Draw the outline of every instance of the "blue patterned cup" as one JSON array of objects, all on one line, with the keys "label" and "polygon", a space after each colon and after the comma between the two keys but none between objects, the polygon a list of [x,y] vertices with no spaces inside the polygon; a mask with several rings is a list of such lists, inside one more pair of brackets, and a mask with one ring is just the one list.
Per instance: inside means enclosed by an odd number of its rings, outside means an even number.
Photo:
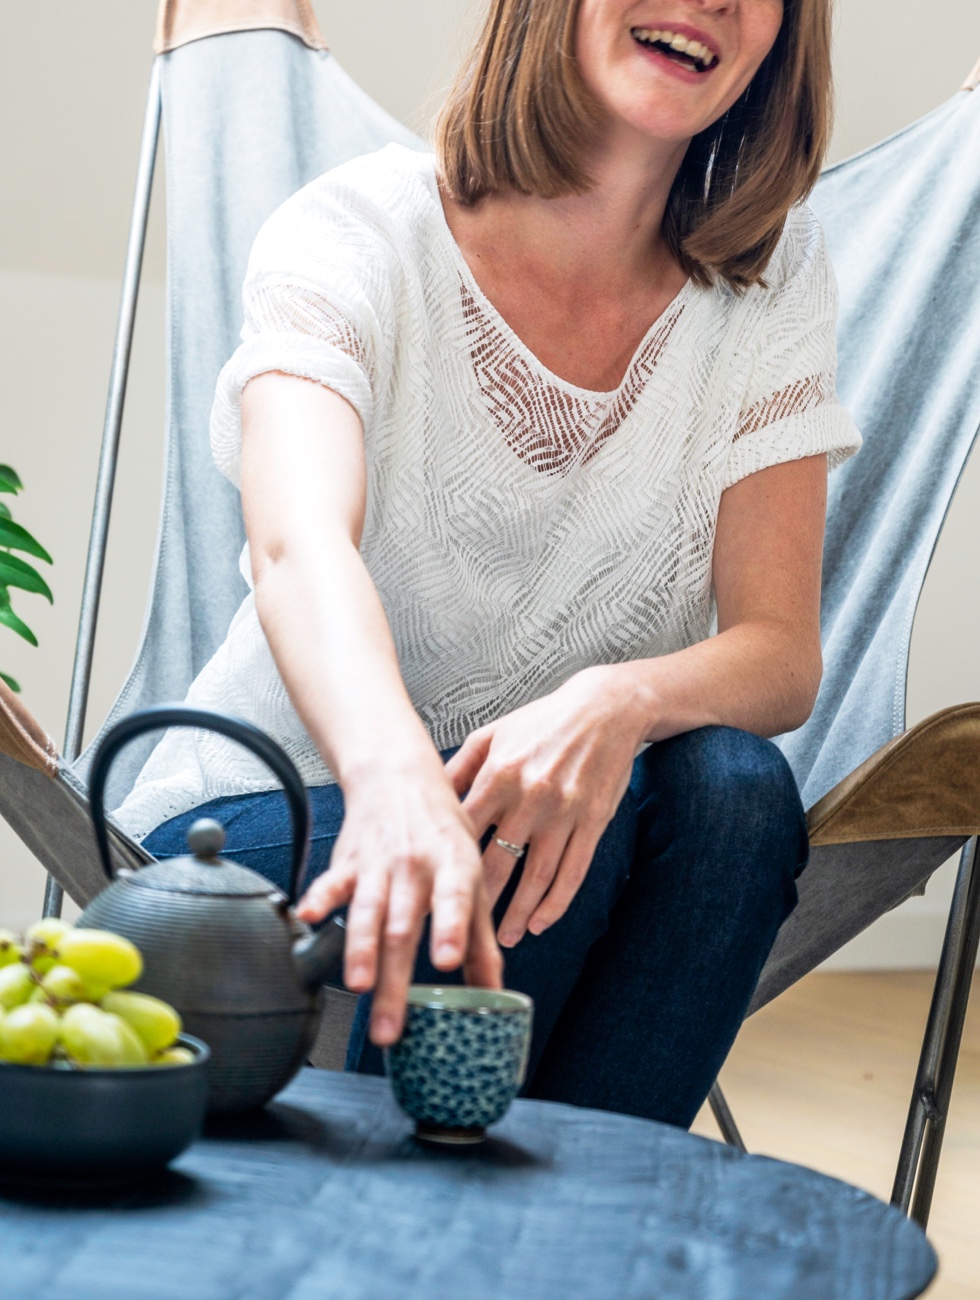
[{"label": "blue patterned cup", "polygon": [[519,1090],[526,1075],[534,1004],[525,994],[471,987],[414,985],[409,991],[407,1016],[402,1038],[385,1052],[387,1070],[398,1105],[416,1122],[416,1136],[427,1141],[454,1144],[476,1143],[484,1140],[486,1127],[500,1121]]}]

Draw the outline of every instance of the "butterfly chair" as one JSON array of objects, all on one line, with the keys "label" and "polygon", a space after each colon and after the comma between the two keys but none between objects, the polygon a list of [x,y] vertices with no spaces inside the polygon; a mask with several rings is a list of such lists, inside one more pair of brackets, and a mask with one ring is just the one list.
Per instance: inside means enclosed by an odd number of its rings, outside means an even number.
[{"label": "butterfly chair", "polygon": [[[823,606],[826,675],[812,720],[782,742],[810,809],[812,862],[800,880],[800,903],[780,932],[751,1007],[762,1006],[924,883],[953,852],[964,849],[892,1200],[924,1224],[928,1215],[980,929],[980,867],[975,866],[980,816],[980,704],[949,709],[904,732],[905,675],[912,618],[932,550],[980,422],[979,181],[961,162],[980,155],[980,97],[963,93],[905,132],[825,174],[814,197],[842,283],[840,390],[865,435],[865,449],[831,479]],[[169,369],[166,468],[159,547],[144,631],[134,667],[104,726],[137,708],[180,698],[221,641],[246,589],[237,566],[243,535],[239,496],[212,466],[207,421],[218,370],[236,346],[241,318],[240,290],[250,246],[262,221],[296,189],[329,167],[394,140],[421,148],[423,144],[360,92],[329,55],[305,0],[163,0],[144,126],[63,754],[19,701],[0,684],[0,811],[50,873],[44,912],[57,913],[64,889],[83,906],[105,883],[90,831],[85,779],[94,745],[80,753],[110,506],[144,236],[161,116],[167,156]],[[127,749],[113,771],[107,805],[121,804],[154,742]],[[329,1049],[345,1037],[350,1010],[339,993],[320,1041]],[[117,865],[140,866],[150,855],[115,828],[110,846]],[[711,1098],[726,1140],[742,1143],[719,1088]]]}]

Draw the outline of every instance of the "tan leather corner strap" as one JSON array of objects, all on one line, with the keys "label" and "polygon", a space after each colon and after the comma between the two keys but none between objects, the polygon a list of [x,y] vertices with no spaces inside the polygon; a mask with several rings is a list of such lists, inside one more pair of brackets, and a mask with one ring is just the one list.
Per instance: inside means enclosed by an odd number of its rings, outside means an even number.
[{"label": "tan leather corner strap", "polygon": [[55,744],[18,697],[0,679],[0,751],[19,762],[44,773],[53,778],[58,771],[58,754]]},{"label": "tan leather corner strap", "polygon": [[327,48],[320,31],[310,0],[160,0],[153,50],[159,55],[191,42],[212,36],[248,30],[271,29],[283,30],[297,37],[312,49],[323,50]]},{"label": "tan leather corner strap", "polygon": [[821,845],[877,840],[977,834],[980,830],[980,703],[970,703],[942,710],[889,742],[823,797],[808,812],[811,843]]},{"label": "tan leather corner strap", "polygon": [[980,84],[980,58],[977,62],[961,88],[961,90],[968,91],[974,91]]}]

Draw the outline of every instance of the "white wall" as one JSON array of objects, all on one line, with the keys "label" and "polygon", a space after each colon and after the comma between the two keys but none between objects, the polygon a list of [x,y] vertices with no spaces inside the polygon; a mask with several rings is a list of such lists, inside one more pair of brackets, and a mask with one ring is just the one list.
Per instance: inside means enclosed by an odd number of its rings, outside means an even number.
[{"label": "white wall", "polygon": [[[0,628],[0,667],[21,679],[28,703],[60,743],[62,737],[87,534],[146,79],[157,0],[0,0],[0,460],[15,464],[27,485],[16,514],[54,553],[54,608],[31,596],[16,602],[42,642],[34,651]],[[954,91],[980,51],[980,13],[975,0],[934,0],[928,26],[943,39],[910,41],[908,32],[921,30],[921,12],[912,0],[843,0],[837,22],[838,123],[831,157],[845,156],[921,115]],[[163,226],[159,183],[151,223],[92,696],[91,719],[100,720],[127,670],[139,632],[155,536],[163,411]],[[465,30],[483,8],[480,0],[366,0],[356,7],[336,0],[314,0],[319,20],[339,60],[374,97],[416,129],[423,129],[448,79]],[[968,469],[929,576],[914,631],[909,703],[911,721],[948,703],[980,696],[980,603],[974,556],[980,489],[980,459]],[[845,957],[850,964],[922,964],[932,960],[942,925],[943,887],[936,888],[871,929]],[[39,914],[43,873],[0,822],[0,924],[20,926]]]}]

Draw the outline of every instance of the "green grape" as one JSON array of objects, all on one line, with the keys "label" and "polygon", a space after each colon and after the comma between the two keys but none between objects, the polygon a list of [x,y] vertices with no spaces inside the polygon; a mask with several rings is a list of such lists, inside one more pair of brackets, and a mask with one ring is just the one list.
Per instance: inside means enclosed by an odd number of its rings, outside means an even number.
[{"label": "green grape", "polygon": [[0,969],[20,960],[22,956],[22,950],[16,936],[9,931],[0,928]]},{"label": "green grape", "polygon": [[58,918],[50,917],[37,921],[26,930],[24,935],[25,943],[33,968],[40,974],[44,974],[57,964],[56,948],[59,941],[73,927],[68,923]]},{"label": "green grape", "polygon": [[141,975],[143,963],[139,951],[129,940],[108,931],[75,927],[58,940],[56,952],[61,963],[74,969],[84,980],[92,1000],[97,1001],[111,989],[131,984]]},{"label": "green grape", "polygon": [[192,1064],[196,1059],[193,1052],[184,1047],[176,1046],[159,1053],[151,1059],[150,1064],[169,1066]]},{"label": "green grape", "polygon": [[24,938],[29,943],[38,943],[53,949],[64,935],[73,928],[71,923],[55,917],[47,917],[35,922],[25,931]]},{"label": "green grape", "polygon": [[112,1065],[120,1063],[122,1053],[121,1044],[108,1017],[97,1008],[85,1003],[80,1003],[68,1008],[61,1018],[59,1039],[68,1056],[77,1064]]},{"label": "green grape", "polygon": [[149,1054],[158,1053],[172,1044],[181,1032],[182,1024],[179,1014],[167,1003],[157,998],[141,993],[117,991],[108,993],[100,1002],[102,1009],[116,1015],[129,1024],[139,1036]]},{"label": "green grape", "polygon": [[120,1017],[110,1013],[106,1013],[114,1024],[113,1026],[121,1044],[123,1055],[122,1065],[139,1066],[147,1064],[148,1058],[148,1053],[144,1044],[140,1037],[133,1027]]},{"label": "green grape", "polygon": [[8,1062],[19,1064],[46,1065],[59,1036],[60,1023],[57,1014],[48,1006],[33,1004],[16,1007],[5,1016],[0,1034],[0,1058]]},{"label": "green grape", "polygon": [[56,1003],[71,1003],[89,1000],[88,989],[82,977],[73,968],[63,965],[56,965],[43,976],[32,1000],[39,1000],[43,998]]},{"label": "green grape", "polygon": [[78,1003],[68,1008],[61,1017],[59,1038],[67,1054],[75,1064],[86,1066],[119,1066],[145,1063],[146,1053],[135,1034],[117,1017],[109,1014],[90,1004]]},{"label": "green grape", "polygon": [[36,986],[35,981],[28,966],[22,962],[0,968],[0,1006],[7,1011],[27,1002]]}]

